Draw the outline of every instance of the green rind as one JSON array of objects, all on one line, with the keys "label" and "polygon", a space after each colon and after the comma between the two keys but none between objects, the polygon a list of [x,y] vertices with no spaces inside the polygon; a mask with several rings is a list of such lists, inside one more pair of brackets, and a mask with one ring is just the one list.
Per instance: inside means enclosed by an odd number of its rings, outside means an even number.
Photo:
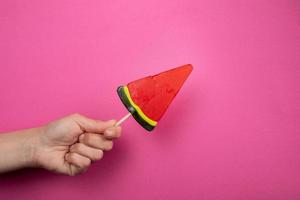
[{"label": "green rind", "polygon": [[124,88],[123,86],[119,86],[117,89],[117,92],[122,102],[135,119],[142,127],[148,131],[151,131],[156,127],[151,125],[147,122],[140,116],[136,110],[130,103],[126,95],[125,96]]}]

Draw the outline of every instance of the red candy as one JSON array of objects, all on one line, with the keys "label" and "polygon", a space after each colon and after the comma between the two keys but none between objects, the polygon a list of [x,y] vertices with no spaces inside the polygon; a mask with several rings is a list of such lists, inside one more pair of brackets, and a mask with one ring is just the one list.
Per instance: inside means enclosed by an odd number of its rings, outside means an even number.
[{"label": "red candy", "polygon": [[188,64],[183,66],[172,69],[158,74],[153,76],[149,76],[129,83],[128,88],[132,99],[139,107],[143,112],[146,116],[153,120],[158,122],[161,118],[174,98],[193,69],[192,65]]}]

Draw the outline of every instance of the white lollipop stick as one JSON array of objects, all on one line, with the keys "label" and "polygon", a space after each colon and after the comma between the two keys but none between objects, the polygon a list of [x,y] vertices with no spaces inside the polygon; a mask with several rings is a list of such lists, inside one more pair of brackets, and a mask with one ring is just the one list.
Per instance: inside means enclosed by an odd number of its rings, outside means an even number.
[{"label": "white lollipop stick", "polygon": [[115,127],[119,126],[120,125],[125,121],[131,116],[131,113],[128,113],[128,114],[119,120],[115,125]]}]

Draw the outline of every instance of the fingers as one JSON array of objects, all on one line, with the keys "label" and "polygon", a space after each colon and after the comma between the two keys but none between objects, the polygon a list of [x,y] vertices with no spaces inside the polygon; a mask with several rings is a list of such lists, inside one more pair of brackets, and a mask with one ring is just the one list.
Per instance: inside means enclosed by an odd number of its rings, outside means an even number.
[{"label": "fingers", "polygon": [[66,161],[70,163],[83,170],[87,169],[90,165],[91,164],[91,160],[90,159],[86,157],[76,153],[70,152],[71,153],[67,153],[65,157]]},{"label": "fingers", "polygon": [[85,145],[80,143],[75,143],[77,144],[72,145],[70,149],[70,152],[65,155],[65,159],[70,165],[68,172],[69,175],[73,176],[86,171],[89,167],[90,166],[92,161],[100,160],[103,156],[103,151],[98,149],[94,149]]},{"label": "fingers", "polygon": [[75,153],[79,154],[88,158],[92,161],[96,161],[101,159],[103,156],[103,151],[100,149],[96,149],[88,146],[82,143],[76,143],[70,147],[70,151],[71,153]]},{"label": "fingers", "polygon": [[79,138],[79,142],[91,147],[94,148],[100,149],[106,151],[111,150],[113,146],[113,142],[110,140],[106,139],[103,135],[91,133],[84,133],[86,134],[82,134]]},{"label": "fingers", "polygon": [[[86,171],[89,166],[90,166],[92,161],[100,160],[103,156],[103,151],[107,151],[112,149],[113,145],[112,139],[115,139],[121,136],[121,127],[114,127],[116,120],[102,121],[94,120],[78,114],[73,114],[67,118],[72,122],[73,126],[75,122],[76,128],[80,127],[81,131],[79,139],[79,143],[76,143],[71,146],[68,153],[65,156],[65,160],[69,165],[67,169],[69,175],[75,175],[82,172]],[[77,140],[78,134],[76,138]]]},{"label": "fingers", "polygon": [[83,130],[86,132],[102,133],[107,129],[114,126],[116,123],[116,121],[115,120],[103,121],[96,120],[88,118],[84,116],[77,114],[70,115],[81,128]]}]

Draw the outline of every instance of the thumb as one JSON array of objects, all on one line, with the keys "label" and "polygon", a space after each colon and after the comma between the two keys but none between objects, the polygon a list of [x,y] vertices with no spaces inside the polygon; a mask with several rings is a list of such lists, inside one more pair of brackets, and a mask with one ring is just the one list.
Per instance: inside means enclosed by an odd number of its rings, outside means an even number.
[{"label": "thumb", "polygon": [[74,114],[73,118],[75,121],[80,127],[80,128],[86,132],[99,133],[103,133],[107,128],[112,127],[116,124],[116,122],[115,120],[103,121],[91,119],[84,116],[78,114]]}]

